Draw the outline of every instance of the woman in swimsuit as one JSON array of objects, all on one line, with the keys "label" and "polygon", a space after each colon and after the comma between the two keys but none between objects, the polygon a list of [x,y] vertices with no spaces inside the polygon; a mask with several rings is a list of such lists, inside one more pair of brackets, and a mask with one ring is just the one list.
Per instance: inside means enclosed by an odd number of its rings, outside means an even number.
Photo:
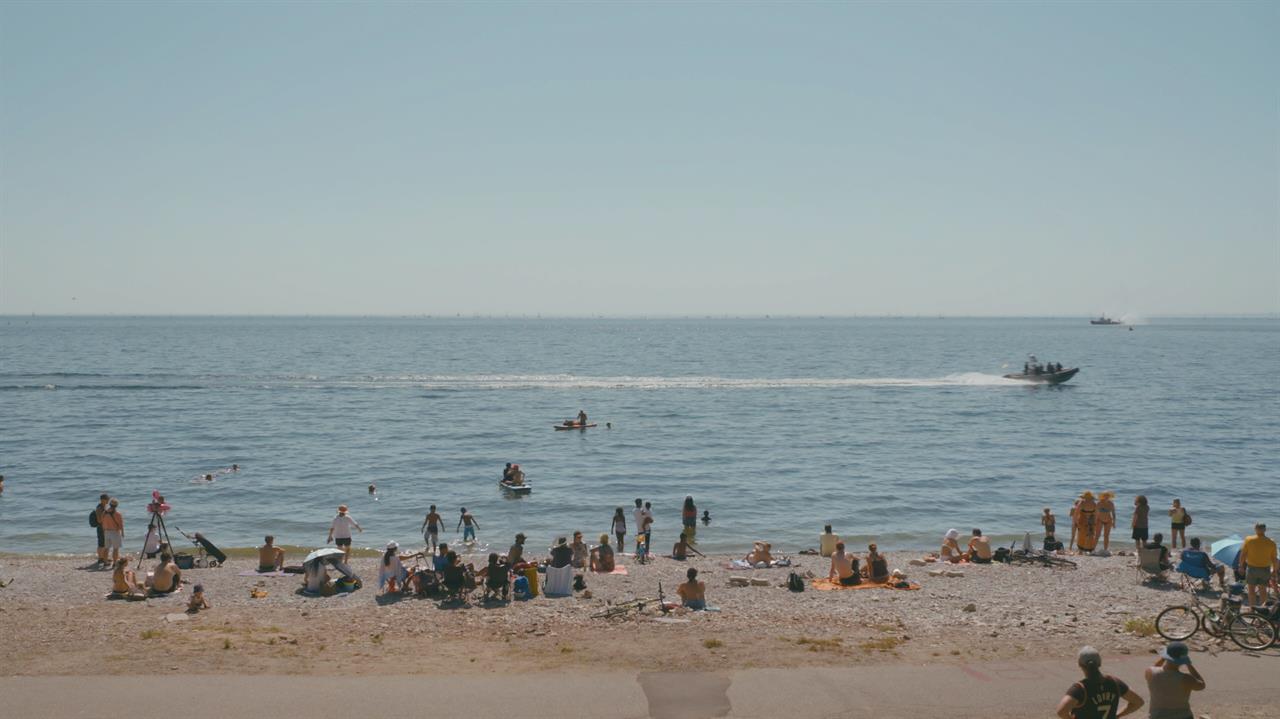
[{"label": "woman in swimsuit", "polygon": [[1115,492],[1105,491],[1100,494],[1098,505],[1098,517],[1103,539],[1104,551],[1109,551],[1109,545],[1110,533],[1116,522],[1116,509],[1113,500]]},{"label": "woman in swimsuit", "polygon": [[1074,551],[1078,534],[1079,514],[1079,506],[1082,500],[1076,499],[1067,515],[1071,526],[1070,537],[1067,547],[1068,551]]},{"label": "woman in swimsuit", "polygon": [[1168,512],[1171,519],[1171,547],[1176,549],[1179,545],[1179,538],[1181,538],[1181,545],[1185,549],[1187,545],[1185,536],[1186,516],[1186,510],[1181,504],[1180,499],[1175,498],[1169,511]]},{"label": "woman in swimsuit", "polygon": [[866,571],[871,582],[882,583],[888,580],[890,573],[887,567],[887,561],[883,555],[879,554],[876,543],[868,545],[868,552],[866,556]]},{"label": "woman in swimsuit", "polygon": [[1092,552],[1096,546],[1098,531],[1097,516],[1097,503],[1091,491],[1085,491],[1081,496],[1076,510],[1077,514],[1076,546],[1082,552]]}]

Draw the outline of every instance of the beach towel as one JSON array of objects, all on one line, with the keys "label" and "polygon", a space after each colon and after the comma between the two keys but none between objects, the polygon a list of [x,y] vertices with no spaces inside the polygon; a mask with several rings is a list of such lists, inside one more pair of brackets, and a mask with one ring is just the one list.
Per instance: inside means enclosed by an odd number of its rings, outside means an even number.
[{"label": "beach towel", "polygon": [[909,582],[907,587],[898,587],[893,584],[864,582],[858,585],[846,586],[824,578],[812,580],[811,586],[816,590],[821,591],[855,590],[868,589],[883,589],[920,590],[920,585]]},{"label": "beach towel", "polygon": [[734,559],[724,567],[733,570],[746,570],[785,567],[792,566],[789,559],[774,560],[773,562],[769,563],[767,567],[762,563],[759,565],[752,565],[743,559]]},{"label": "beach towel", "polygon": [[622,565],[615,565],[614,569],[606,574],[621,575],[628,575],[629,573],[627,567]]},{"label": "beach towel", "polygon": [[282,571],[264,572],[259,572],[255,570],[248,571],[240,572],[236,576],[247,577],[252,577],[275,578],[288,576],[288,574]]}]

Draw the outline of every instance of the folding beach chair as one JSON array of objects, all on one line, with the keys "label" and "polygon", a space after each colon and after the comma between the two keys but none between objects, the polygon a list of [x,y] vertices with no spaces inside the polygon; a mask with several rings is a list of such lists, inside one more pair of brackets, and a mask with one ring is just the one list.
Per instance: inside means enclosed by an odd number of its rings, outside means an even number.
[{"label": "folding beach chair", "polygon": [[547,596],[572,596],[574,569],[571,564],[564,567],[558,568],[547,566],[543,593]]},{"label": "folding beach chair", "polygon": [[1168,569],[1160,564],[1161,548],[1140,548],[1138,552],[1138,562],[1135,566],[1139,583],[1151,580],[1162,581],[1167,581],[1165,574]]}]

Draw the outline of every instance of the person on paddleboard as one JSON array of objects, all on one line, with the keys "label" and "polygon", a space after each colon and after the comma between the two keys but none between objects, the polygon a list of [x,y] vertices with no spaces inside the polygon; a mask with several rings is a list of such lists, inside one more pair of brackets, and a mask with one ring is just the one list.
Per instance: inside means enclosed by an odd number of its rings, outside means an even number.
[{"label": "person on paddleboard", "polygon": [[580,410],[577,416],[577,424],[580,426],[586,426],[588,422],[588,417],[584,410]]}]

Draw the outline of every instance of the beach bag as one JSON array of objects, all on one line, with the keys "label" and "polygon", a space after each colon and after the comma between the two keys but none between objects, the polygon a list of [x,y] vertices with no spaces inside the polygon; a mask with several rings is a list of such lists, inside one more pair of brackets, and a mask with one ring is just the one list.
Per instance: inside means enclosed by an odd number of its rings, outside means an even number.
[{"label": "beach bag", "polygon": [[89,517],[89,526],[93,528],[98,528],[100,525],[98,517],[98,511],[96,508],[90,512]]},{"label": "beach bag", "polygon": [[787,582],[787,588],[793,592],[803,592],[805,587],[804,579],[797,572],[791,572],[788,577]]},{"label": "beach bag", "polygon": [[585,590],[587,586],[584,579],[583,575],[579,574],[574,576],[573,587],[575,591],[581,591]]},{"label": "beach bag", "polygon": [[1010,561],[1011,555],[1009,548],[1003,547],[999,547],[993,552],[992,559],[996,561],[1008,563]]},{"label": "beach bag", "polygon": [[1183,523],[1184,527],[1192,525],[1192,517],[1189,512],[1184,511],[1184,521]]}]

